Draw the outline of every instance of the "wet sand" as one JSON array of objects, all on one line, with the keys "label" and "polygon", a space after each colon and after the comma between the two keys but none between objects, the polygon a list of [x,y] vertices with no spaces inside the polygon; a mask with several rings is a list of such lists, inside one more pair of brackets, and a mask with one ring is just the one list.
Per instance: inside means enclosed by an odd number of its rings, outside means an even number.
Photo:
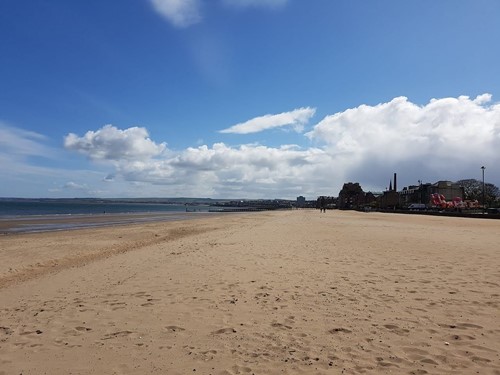
[{"label": "wet sand", "polygon": [[500,374],[500,222],[493,220],[331,211],[326,213],[305,210],[299,211],[242,214],[177,222],[162,222],[80,230],[0,236],[0,374],[330,374]]},{"label": "wet sand", "polygon": [[0,217],[0,235],[5,235],[19,233],[24,233],[54,231],[110,226],[163,221],[168,221],[187,220],[204,216],[214,215],[217,213],[172,211],[172,212],[131,213],[91,214],[93,215],[52,215],[5,217]]}]

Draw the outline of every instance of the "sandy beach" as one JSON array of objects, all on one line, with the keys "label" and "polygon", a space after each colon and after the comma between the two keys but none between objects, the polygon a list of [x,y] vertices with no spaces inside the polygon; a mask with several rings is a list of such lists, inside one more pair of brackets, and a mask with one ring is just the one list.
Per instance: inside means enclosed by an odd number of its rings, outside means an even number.
[{"label": "sandy beach", "polygon": [[299,210],[293,211],[226,215],[184,221],[145,223],[112,227],[0,236],[0,374],[216,374],[500,374],[500,221],[446,217],[330,211]]}]

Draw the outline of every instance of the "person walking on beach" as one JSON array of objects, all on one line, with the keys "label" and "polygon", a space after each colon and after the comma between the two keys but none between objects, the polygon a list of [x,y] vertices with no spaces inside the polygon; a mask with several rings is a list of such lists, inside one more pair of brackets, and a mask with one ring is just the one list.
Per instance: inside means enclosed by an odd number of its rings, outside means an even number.
[{"label": "person walking on beach", "polygon": [[324,196],[321,196],[320,199],[320,212],[326,212],[326,201]]}]

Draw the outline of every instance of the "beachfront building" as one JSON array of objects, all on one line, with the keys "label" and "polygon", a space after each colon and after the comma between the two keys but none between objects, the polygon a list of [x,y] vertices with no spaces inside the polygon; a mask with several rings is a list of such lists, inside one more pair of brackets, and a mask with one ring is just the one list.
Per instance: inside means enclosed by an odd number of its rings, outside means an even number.
[{"label": "beachfront building", "polygon": [[457,197],[461,198],[463,200],[465,195],[464,192],[464,188],[458,184],[450,181],[439,181],[429,186],[429,194],[439,194],[444,196],[447,201],[452,200]]},{"label": "beachfront building", "polygon": [[402,207],[407,207],[412,204],[423,204],[430,205],[431,199],[431,195],[434,194],[442,195],[446,201],[450,201],[458,197],[463,200],[464,198],[464,188],[458,184],[450,181],[441,180],[432,184],[428,183],[416,185],[412,185],[403,188],[403,190],[399,192],[399,200]]},{"label": "beachfront building", "polygon": [[394,181],[391,180],[389,184],[389,189],[383,192],[383,193],[378,199],[378,204],[379,208],[384,209],[396,209],[401,207],[400,198],[399,194],[397,191],[397,175],[398,174],[394,173]]},{"label": "beachfront building", "polygon": [[340,209],[359,209],[368,206],[373,205],[376,200],[375,195],[370,192],[366,193],[364,192],[359,183],[347,182],[349,183],[344,183],[343,187],[339,194],[337,202],[337,207]]},{"label": "beachfront building", "polygon": [[325,208],[330,209],[336,208],[337,206],[337,200],[335,197],[331,196],[320,196],[314,201],[314,205],[313,207],[317,208],[321,208],[322,204],[325,205]]},{"label": "beachfront building", "polygon": [[428,204],[430,201],[430,188],[431,184],[427,183],[423,184],[421,183],[418,185],[412,185],[405,187],[399,192],[400,201],[402,207],[407,207],[413,204]]},{"label": "beachfront building", "polygon": [[364,196],[364,192],[361,187],[359,183],[347,182],[349,183],[344,183],[342,190],[339,192],[338,201],[338,209],[354,209],[358,207],[359,203],[363,200]]},{"label": "beachfront building", "polygon": [[393,190],[388,190],[384,191],[382,195],[379,197],[378,202],[379,208],[384,209],[395,209],[400,208],[401,205],[400,200],[400,196],[396,190],[392,189]]}]

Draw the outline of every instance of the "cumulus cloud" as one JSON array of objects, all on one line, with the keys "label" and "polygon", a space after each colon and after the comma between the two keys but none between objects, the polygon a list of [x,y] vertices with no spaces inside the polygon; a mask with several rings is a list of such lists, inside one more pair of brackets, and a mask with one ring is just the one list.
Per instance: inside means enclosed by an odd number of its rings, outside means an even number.
[{"label": "cumulus cloud", "polygon": [[194,148],[188,148],[168,158],[147,162],[121,163],[118,168],[118,172],[128,181],[143,181],[158,185],[164,185],[174,189],[180,187],[198,196],[239,197],[264,197],[275,195],[276,197],[300,194],[304,189],[311,190],[321,185],[321,180],[326,170],[331,170],[331,159],[328,154],[317,148],[302,149],[297,146],[282,146],[277,149],[259,145],[244,145],[237,147],[232,147],[218,142],[211,147],[205,145]]},{"label": "cumulus cloud", "polygon": [[141,160],[146,159],[160,155],[166,148],[166,143],[157,144],[150,139],[148,132],[145,128],[139,127],[133,127],[123,130],[118,129],[112,125],[107,125],[96,131],[89,131],[82,137],[72,133],[68,134],[64,140],[64,145],[67,149],[79,152],[94,160],[110,160],[114,161],[123,160]]},{"label": "cumulus cloud", "polygon": [[307,124],[310,118],[314,116],[316,109],[314,108],[307,107],[293,110],[293,111],[276,114],[269,114],[257,117],[242,123],[237,124],[220,131],[222,133],[229,133],[244,134],[255,133],[274,128],[287,126],[291,126],[295,131],[300,132],[302,131],[305,124]]},{"label": "cumulus cloud", "polygon": [[[66,148],[85,154],[93,160],[110,160],[112,170],[106,179],[108,187],[122,181],[140,185],[140,192],[150,191],[161,192],[165,196],[199,196],[241,198],[292,198],[300,194],[310,198],[323,194],[337,195],[344,182],[360,182],[365,190],[379,191],[387,187],[393,172],[398,172],[400,187],[422,180],[426,182],[472,178],[480,178],[480,166],[486,165],[487,181],[500,186],[499,176],[489,172],[500,163],[500,105],[492,102],[491,95],[485,94],[472,99],[468,97],[434,99],[424,105],[413,104],[408,98],[401,97],[376,105],[363,105],[327,116],[305,135],[308,146],[286,145],[276,147],[254,144],[235,146],[219,143],[177,150],[166,150],[165,143],[157,143],[150,139],[146,129],[140,128],[119,129],[110,125],[96,131],[90,131],[82,137],[70,134],[66,139]],[[244,130],[260,130],[278,126],[275,120],[261,125],[255,124]]]},{"label": "cumulus cloud", "polygon": [[412,103],[405,97],[398,97],[386,103],[382,103],[374,106],[364,105],[331,115],[326,117],[305,136],[324,144],[326,149],[332,154],[345,155],[349,160],[351,177],[358,179],[364,178],[376,184],[376,174],[390,176],[391,171],[399,170],[410,178],[412,183],[422,178],[459,179],[473,177],[477,167],[487,162],[491,165],[497,165],[500,161],[498,150],[500,149],[500,104],[491,104],[491,95],[485,94],[472,99],[466,97],[434,99],[422,106]]},{"label": "cumulus cloud", "polygon": [[190,26],[201,21],[200,2],[199,0],[150,0],[151,3],[155,11],[175,26],[182,28]]}]

